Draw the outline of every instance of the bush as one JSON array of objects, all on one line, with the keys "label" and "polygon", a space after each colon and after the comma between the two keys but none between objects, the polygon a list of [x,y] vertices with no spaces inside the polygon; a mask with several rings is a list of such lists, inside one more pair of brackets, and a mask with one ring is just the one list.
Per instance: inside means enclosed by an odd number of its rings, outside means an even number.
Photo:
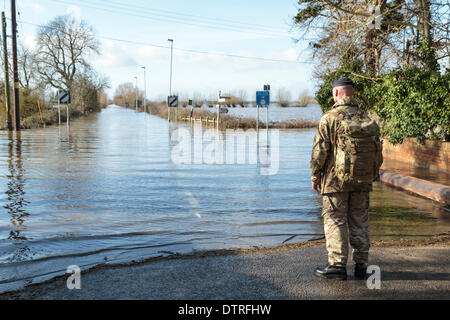
[{"label": "bush", "polygon": [[[21,89],[20,91],[19,89],[20,113],[21,119],[23,119],[37,114],[39,117],[39,113],[38,102],[39,96],[38,92],[29,90],[30,89]],[[11,96],[11,103],[13,107],[13,96]]]},{"label": "bush", "polygon": [[277,94],[277,100],[281,107],[287,107],[289,104],[291,99],[291,95],[289,91],[287,89],[283,88],[279,88]]},{"label": "bush", "polygon": [[448,71],[443,75],[438,72],[427,70],[423,70],[416,67],[406,69],[394,70],[383,76],[383,81],[373,88],[374,94],[380,97],[379,101],[374,109],[384,122],[383,131],[392,143],[401,143],[405,137],[414,137],[423,142],[424,138],[435,139],[442,139],[450,133],[450,97],[449,93],[450,75]]},{"label": "bush", "polygon": [[448,71],[443,75],[436,71],[419,69],[417,66],[409,68],[391,71],[377,79],[372,79],[352,73],[340,70],[332,72],[322,77],[322,83],[316,94],[316,98],[323,112],[330,110],[334,103],[332,95],[332,81],[343,76],[351,78],[355,84],[355,98],[363,110],[376,112],[381,121],[383,134],[393,143],[401,143],[405,137],[414,137],[421,141],[425,139],[445,139],[450,133],[450,98],[449,93],[450,75]]},{"label": "bush", "polygon": [[313,104],[317,103],[314,98],[310,95],[308,90],[306,89],[304,89],[300,94],[298,99],[298,103],[301,105],[304,105]]},{"label": "bush", "polygon": [[347,77],[351,78],[355,86],[355,92],[354,97],[359,103],[359,108],[370,111],[378,100],[374,95],[372,88],[376,85],[376,80],[372,80],[361,76],[356,75],[353,73],[339,70],[330,73],[322,78],[322,83],[319,89],[316,93],[316,99],[323,112],[326,112],[330,110],[334,104],[332,89],[332,82],[341,77]]}]

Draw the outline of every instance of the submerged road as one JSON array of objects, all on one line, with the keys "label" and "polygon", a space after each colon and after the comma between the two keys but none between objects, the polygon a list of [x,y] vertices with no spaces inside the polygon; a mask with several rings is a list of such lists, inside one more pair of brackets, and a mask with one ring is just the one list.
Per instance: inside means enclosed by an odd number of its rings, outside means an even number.
[{"label": "submerged road", "polygon": [[354,278],[352,265],[348,266],[349,279],[345,281],[319,279],[313,276],[312,271],[316,265],[323,265],[326,261],[326,249],[320,246],[268,253],[260,252],[243,255],[232,255],[211,257],[165,260],[132,266],[100,269],[81,275],[81,290],[67,290],[65,278],[28,288],[20,293],[5,295],[0,295],[0,299],[450,299],[450,247],[393,248],[375,247],[371,250],[371,263],[379,266],[381,270],[381,289],[368,289],[365,281],[359,281]]}]

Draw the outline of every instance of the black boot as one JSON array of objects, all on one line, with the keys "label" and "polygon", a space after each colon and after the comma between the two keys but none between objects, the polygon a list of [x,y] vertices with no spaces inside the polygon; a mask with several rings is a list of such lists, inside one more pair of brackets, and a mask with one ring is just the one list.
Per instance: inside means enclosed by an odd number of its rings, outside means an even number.
[{"label": "black boot", "polygon": [[355,278],[360,279],[366,279],[367,277],[367,266],[364,264],[360,263],[356,263],[355,265],[354,274]]},{"label": "black boot", "polygon": [[347,274],[346,267],[334,266],[326,265],[328,266],[322,267],[316,267],[313,275],[323,278],[329,279],[333,279],[346,280],[347,278]]}]

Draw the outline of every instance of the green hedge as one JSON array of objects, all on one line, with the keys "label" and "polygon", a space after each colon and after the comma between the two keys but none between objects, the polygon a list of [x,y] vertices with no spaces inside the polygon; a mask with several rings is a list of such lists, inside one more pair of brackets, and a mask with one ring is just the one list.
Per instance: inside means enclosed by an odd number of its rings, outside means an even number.
[{"label": "green hedge", "polygon": [[438,72],[411,67],[412,68],[394,70],[375,80],[343,71],[335,71],[322,78],[323,82],[316,94],[316,98],[324,112],[329,110],[333,104],[331,85],[332,81],[342,76],[349,76],[355,83],[355,97],[360,103],[360,107],[367,110],[376,112],[382,122],[382,129],[385,136],[393,143],[401,143],[405,137],[414,137],[421,141],[425,139],[443,139],[450,134],[450,75],[449,70],[444,75]]},{"label": "green hedge", "polygon": [[450,112],[450,74],[448,71],[443,75],[437,72],[422,70],[416,67],[393,71],[383,76],[383,81],[376,85],[373,89],[376,95],[380,97],[378,103],[374,106],[374,110],[384,122],[383,129],[384,133],[388,136],[390,141],[396,143],[401,143],[405,137],[414,137],[423,142],[424,138],[435,139],[441,139],[449,134]]}]

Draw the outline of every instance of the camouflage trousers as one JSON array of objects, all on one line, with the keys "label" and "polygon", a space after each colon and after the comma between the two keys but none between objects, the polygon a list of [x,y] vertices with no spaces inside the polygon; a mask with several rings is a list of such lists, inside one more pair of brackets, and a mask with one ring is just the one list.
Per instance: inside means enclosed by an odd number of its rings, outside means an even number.
[{"label": "camouflage trousers", "polygon": [[326,240],[326,246],[328,253],[328,261],[330,265],[343,266],[347,265],[349,241],[353,249],[353,260],[357,263],[368,264],[368,254],[370,245],[369,234],[369,216],[368,212],[369,206],[369,192],[341,192],[323,195],[323,210],[322,214],[324,221],[324,228]]}]

